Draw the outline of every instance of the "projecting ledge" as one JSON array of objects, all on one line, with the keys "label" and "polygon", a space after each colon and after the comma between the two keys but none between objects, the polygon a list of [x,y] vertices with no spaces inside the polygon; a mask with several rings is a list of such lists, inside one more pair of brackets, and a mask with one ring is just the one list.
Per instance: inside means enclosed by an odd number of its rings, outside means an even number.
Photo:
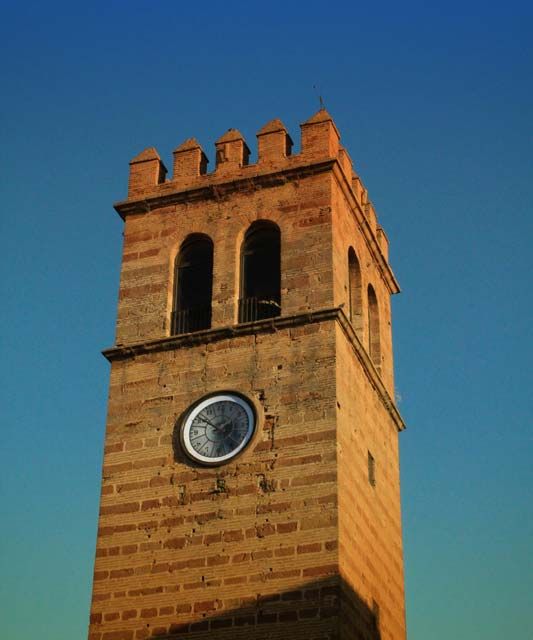
[{"label": "projecting ledge", "polygon": [[247,165],[231,173],[221,176],[215,173],[197,176],[198,181],[189,185],[183,185],[170,181],[158,185],[139,196],[115,203],[114,207],[123,220],[129,215],[141,215],[161,207],[195,201],[213,199],[218,200],[233,193],[277,186],[285,184],[290,180],[303,178],[331,170],[338,161],[334,158],[327,158],[311,162],[298,156],[292,156],[284,160],[283,166],[269,167],[265,168],[259,165]]},{"label": "projecting ledge", "polygon": [[147,341],[114,346],[102,351],[107,360],[111,362],[133,358],[143,355],[197,346],[252,334],[275,332],[283,329],[305,325],[330,321],[337,321],[342,329],[344,334],[351,344],[358,359],[370,382],[376,390],[383,404],[399,431],[405,430],[405,425],[403,420],[364,348],[357,336],[342,307],[333,307],[310,312],[273,318],[223,327],[209,329],[181,335],[175,335]]}]

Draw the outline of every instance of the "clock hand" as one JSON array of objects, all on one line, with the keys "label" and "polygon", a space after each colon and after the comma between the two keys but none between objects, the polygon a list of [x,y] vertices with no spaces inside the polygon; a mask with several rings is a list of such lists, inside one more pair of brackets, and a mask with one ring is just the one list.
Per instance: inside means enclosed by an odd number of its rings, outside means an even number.
[{"label": "clock hand", "polygon": [[199,420],[207,424],[208,424],[217,430],[219,430],[222,428],[219,426],[217,426],[210,421],[206,418],[202,417],[198,417]]}]

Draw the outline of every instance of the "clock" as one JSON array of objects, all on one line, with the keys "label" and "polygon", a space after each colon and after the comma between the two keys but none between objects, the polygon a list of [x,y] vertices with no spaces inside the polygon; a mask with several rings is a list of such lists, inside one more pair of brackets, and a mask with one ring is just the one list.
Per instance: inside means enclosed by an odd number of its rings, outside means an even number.
[{"label": "clock", "polygon": [[206,465],[218,465],[229,461],[242,451],[250,441],[254,432],[256,423],[256,415],[252,404],[245,398],[239,394],[231,392],[225,392],[212,395],[194,404],[189,410],[182,421],[180,435],[183,448],[188,457],[197,462]]}]

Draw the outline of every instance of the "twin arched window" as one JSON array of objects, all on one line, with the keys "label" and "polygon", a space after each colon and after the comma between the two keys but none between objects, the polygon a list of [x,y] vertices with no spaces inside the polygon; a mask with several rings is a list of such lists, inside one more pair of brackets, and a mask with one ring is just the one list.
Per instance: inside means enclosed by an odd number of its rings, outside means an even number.
[{"label": "twin arched window", "polygon": [[[354,250],[351,246],[348,251],[348,280],[349,314],[350,320],[359,340],[363,341],[363,330],[362,285],[360,265]],[[368,352],[375,367],[379,369],[381,365],[380,328],[379,311],[377,297],[373,287],[370,283],[367,289],[367,297],[368,313],[367,317],[368,337]]]},{"label": "twin arched window", "polygon": [[[239,310],[239,322],[247,322],[279,316],[281,312],[280,230],[278,226],[268,221],[257,221],[250,226],[244,238],[241,250],[241,272]],[[213,243],[208,236],[201,234],[191,234],[182,244],[175,262],[174,287],[174,297],[171,326],[171,332],[175,335],[211,328],[211,314],[213,271]]]},{"label": "twin arched window", "polygon": [[[241,273],[238,321],[242,323],[280,316],[281,310],[280,230],[277,225],[269,221],[257,221],[251,225],[245,235],[241,250]],[[213,269],[213,241],[205,234],[191,234],[182,244],[175,263],[175,276],[174,305],[172,314],[171,331],[174,335],[192,332],[210,328],[211,320]],[[348,253],[349,309],[350,319],[358,337],[362,339],[363,325],[361,268],[354,250],[351,246]],[[381,362],[379,308],[374,287],[369,283],[367,291],[368,315],[367,319],[368,333],[368,352],[373,363],[379,369]]]}]

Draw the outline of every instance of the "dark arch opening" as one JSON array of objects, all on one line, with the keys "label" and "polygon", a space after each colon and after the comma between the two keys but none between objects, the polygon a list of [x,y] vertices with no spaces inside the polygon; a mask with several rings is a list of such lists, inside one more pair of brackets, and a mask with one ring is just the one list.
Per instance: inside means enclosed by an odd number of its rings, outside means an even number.
[{"label": "dark arch opening", "polygon": [[280,249],[281,243],[279,227],[274,223],[267,221],[257,221],[251,225],[246,234],[241,248],[241,296],[239,302],[239,322],[247,322],[279,316],[281,312],[281,282]]},{"label": "dark arch opening", "polygon": [[348,287],[350,320],[358,338],[362,341],[363,327],[362,300],[362,286],[360,265],[354,250],[351,246],[348,251]]},{"label": "dark arch opening", "polygon": [[173,335],[208,329],[211,325],[212,279],[213,271],[213,243],[209,237],[201,234],[192,234],[185,239],[176,258],[174,279],[175,285],[171,330]]},{"label": "dark arch opening", "polygon": [[368,288],[368,324],[369,346],[369,355],[375,367],[379,370],[381,364],[380,341],[380,329],[379,312],[377,298],[373,287],[369,283]]}]

